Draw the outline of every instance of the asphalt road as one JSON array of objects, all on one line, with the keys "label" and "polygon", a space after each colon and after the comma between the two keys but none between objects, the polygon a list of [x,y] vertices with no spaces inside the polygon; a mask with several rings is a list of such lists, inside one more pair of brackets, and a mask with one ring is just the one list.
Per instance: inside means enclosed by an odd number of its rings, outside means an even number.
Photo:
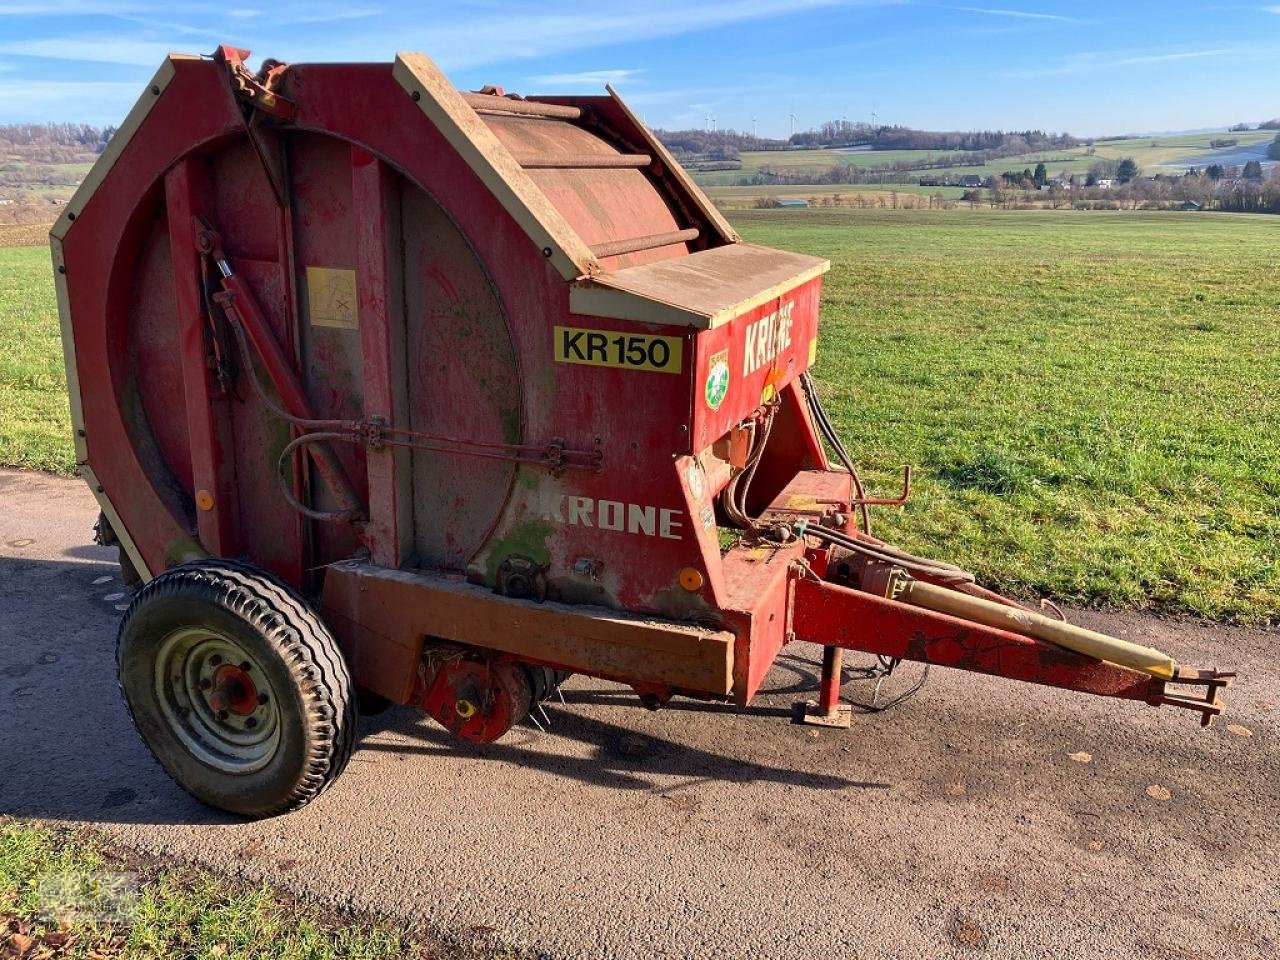
[{"label": "asphalt road", "polygon": [[[324,904],[419,920],[444,937],[475,938],[565,958],[1001,957],[1010,958],[1272,958],[1280,954],[1280,675],[1275,662],[1280,633],[1081,613],[1080,622],[1165,647],[1188,664],[1240,669],[1227,721],[1201,731],[1193,715],[937,670],[919,696],[892,712],[857,716],[851,731],[820,731],[789,725],[790,704],[816,687],[816,650],[788,651],[768,680],[768,693],[748,712],[683,703],[650,715],[619,687],[576,677],[566,688],[567,705],[549,706],[550,732],[524,728],[488,748],[457,748],[432,723],[404,708],[362,721],[362,745],[335,789],[299,813],[259,823],[240,823],[203,808],[168,781],[136,738],[117,695],[112,645],[123,592],[111,552],[90,545],[96,507],[81,482],[0,471],[0,812],[98,826],[129,847],[257,880],[267,879]],[[868,684],[850,681],[845,695],[865,701]]]}]

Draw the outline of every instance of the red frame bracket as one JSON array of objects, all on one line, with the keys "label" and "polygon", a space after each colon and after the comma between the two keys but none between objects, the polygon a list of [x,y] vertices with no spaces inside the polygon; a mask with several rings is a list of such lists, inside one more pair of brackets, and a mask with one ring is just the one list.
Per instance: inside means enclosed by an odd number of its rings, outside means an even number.
[{"label": "red frame bracket", "polygon": [[1142,701],[1156,706],[1165,701],[1164,682],[1135,671],[1085,656],[1036,639],[985,626],[798,574],[792,582],[792,620],[795,639],[900,659],[917,661],[1098,695]]}]

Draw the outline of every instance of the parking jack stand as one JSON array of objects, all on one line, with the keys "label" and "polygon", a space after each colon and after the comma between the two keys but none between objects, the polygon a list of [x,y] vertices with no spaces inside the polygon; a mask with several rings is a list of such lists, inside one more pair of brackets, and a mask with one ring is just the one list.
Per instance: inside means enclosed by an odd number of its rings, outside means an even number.
[{"label": "parking jack stand", "polygon": [[806,725],[845,728],[851,725],[852,706],[840,703],[840,693],[842,677],[842,648],[835,646],[824,646],[823,651],[823,661],[818,702],[810,700],[796,705],[796,714],[799,722]]}]

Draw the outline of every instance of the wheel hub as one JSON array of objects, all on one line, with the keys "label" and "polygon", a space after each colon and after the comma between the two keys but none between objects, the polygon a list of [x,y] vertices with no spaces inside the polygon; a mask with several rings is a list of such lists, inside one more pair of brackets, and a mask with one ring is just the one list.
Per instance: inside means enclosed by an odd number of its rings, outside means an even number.
[{"label": "wheel hub", "polygon": [[532,701],[531,687],[524,667],[517,662],[498,658],[489,659],[473,658],[448,652],[430,651],[419,682],[419,704],[426,713],[455,735],[472,742],[491,742],[498,739],[526,716]]},{"label": "wheel hub", "polygon": [[276,699],[264,670],[236,640],[201,627],[175,631],[162,642],[156,670],[156,692],[162,715],[193,755],[211,767],[229,772],[248,773],[267,765],[279,745],[280,717]]},{"label": "wheel hub", "polygon": [[214,671],[208,703],[215,712],[230,712],[246,718],[259,708],[257,688],[249,672],[237,666],[225,664]]}]

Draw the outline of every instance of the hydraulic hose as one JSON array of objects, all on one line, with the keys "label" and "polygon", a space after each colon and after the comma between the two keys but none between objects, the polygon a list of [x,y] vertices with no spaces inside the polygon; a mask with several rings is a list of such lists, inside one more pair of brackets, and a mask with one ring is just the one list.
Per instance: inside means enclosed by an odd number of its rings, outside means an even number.
[{"label": "hydraulic hose", "polygon": [[[866,499],[865,490],[858,472],[853,462],[821,403],[816,383],[808,372],[801,374],[800,381],[809,410],[821,433],[851,477],[856,498],[861,501]],[[871,529],[869,510],[866,503],[858,503],[858,511],[863,532],[870,535]]]}]

